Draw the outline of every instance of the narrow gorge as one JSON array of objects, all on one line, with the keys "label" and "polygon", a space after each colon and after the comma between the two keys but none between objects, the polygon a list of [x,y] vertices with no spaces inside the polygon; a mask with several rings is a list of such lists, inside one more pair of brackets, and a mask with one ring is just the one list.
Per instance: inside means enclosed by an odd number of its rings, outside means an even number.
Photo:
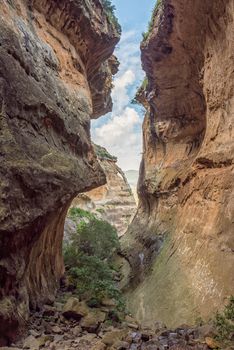
[{"label": "narrow gorge", "polygon": [[[102,0],[1,0],[0,5],[0,296],[0,348],[7,349],[147,350],[234,349],[234,185],[233,176],[234,134],[234,0],[155,0],[153,14],[141,43],[141,60],[145,78],[138,90],[134,102],[144,107],[143,146],[136,200],[126,177],[126,173],[135,174],[130,168],[125,174],[118,164],[115,156],[103,147],[95,145],[91,139],[91,122],[111,112],[113,105],[112,99],[115,82],[114,77],[123,63],[118,61],[114,52],[121,38],[121,29],[114,12],[116,1]],[[68,276],[67,260],[81,259],[80,269],[72,267]],[[77,284],[90,273],[90,279],[79,297]],[[103,237],[97,238],[92,230],[95,226],[104,231]],[[89,253],[81,255],[77,242]],[[111,235],[111,245],[106,241],[108,229]],[[64,250],[66,239],[70,246],[65,255]],[[95,278],[94,295],[89,295]],[[151,9],[145,5],[145,11],[150,15]],[[117,143],[122,146],[121,136]]]}]

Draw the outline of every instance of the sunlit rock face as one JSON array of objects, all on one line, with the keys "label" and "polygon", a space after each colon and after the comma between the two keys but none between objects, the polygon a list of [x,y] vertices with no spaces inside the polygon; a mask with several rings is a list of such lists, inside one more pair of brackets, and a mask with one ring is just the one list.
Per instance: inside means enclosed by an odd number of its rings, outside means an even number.
[{"label": "sunlit rock face", "polygon": [[9,1],[3,0],[0,4],[0,156],[1,164],[0,183],[0,345],[8,344],[15,337],[21,326],[26,324],[30,304],[34,308],[51,301],[63,270],[61,250],[64,222],[67,210],[73,198],[80,192],[86,191],[105,183],[105,176],[96,158],[90,140],[90,118],[95,118],[111,110],[112,104],[110,96],[112,73],[116,72],[116,62],[112,55],[115,46],[119,39],[119,35],[109,21],[99,0],[68,1],[42,0],[23,1],[19,0]]},{"label": "sunlit rock face", "polygon": [[[107,221],[116,227],[119,237],[125,234],[128,227],[136,212],[136,202],[133,193],[125,175],[121,168],[117,164],[117,158],[109,154],[105,148],[95,145],[95,149],[100,165],[104,172],[106,177],[106,184],[85,193],[79,194],[73,201],[71,205],[73,207],[77,207],[92,212],[100,218]],[[69,230],[69,218],[65,227]]]},{"label": "sunlit rock face", "polygon": [[148,79],[148,87],[137,97],[147,108],[143,129],[144,139],[144,151],[141,168],[138,190],[140,201],[137,215],[124,240],[125,253],[131,263],[135,277],[129,296],[129,308],[141,320],[148,322],[160,320],[171,326],[192,322],[199,317],[206,319],[224,305],[227,296],[234,294],[234,246],[233,155],[234,147],[233,138],[234,116],[234,43],[233,39],[234,27],[234,0],[196,0],[163,0],[154,20],[153,28],[148,37],[142,44],[142,63]]}]

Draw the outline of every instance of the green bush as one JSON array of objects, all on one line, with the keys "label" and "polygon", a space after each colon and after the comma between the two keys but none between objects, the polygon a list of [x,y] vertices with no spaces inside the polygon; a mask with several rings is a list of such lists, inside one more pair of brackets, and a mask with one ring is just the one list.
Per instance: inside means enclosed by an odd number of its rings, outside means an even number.
[{"label": "green bush", "polygon": [[102,0],[102,3],[107,16],[111,24],[112,23],[114,25],[118,33],[121,34],[121,27],[115,14],[116,8],[111,2],[110,0]]},{"label": "green bush", "polygon": [[217,338],[218,340],[225,341],[231,340],[231,336],[233,336],[234,332],[234,296],[231,296],[228,304],[225,308],[223,312],[224,313],[217,313],[215,319],[215,325],[218,333]]},{"label": "green bush", "polygon": [[114,252],[118,250],[120,246],[118,237],[116,229],[111,224],[104,220],[100,220],[94,217],[88,222],[81,221],[77,226],[77,231],[72,234],[70,242],[64,242],[64,258],[65,264],[69,267],[74,267],[79,259],[80,254],[82,254],[90,256],[94,256],[102,260],[109,259],[113,256]]},{"label": "green bush", "polygon": [[98,158],[102,159],[106,159],[114,161],[117,161],[117,157],[111,155],[104,147],[94,144],[93,144],[95,152]]},{"label": "green bush", "polygon": [[111,257],[116,250],[120,248],[118,236],[115,227],[106,221],[94,218],[88,223],[82,223],[77,226],[77,234],[74,236],[73,241],[75,245],[79,246],[79,250],[83,253],[89,255],[93,255],[101,259],[106,259]]},{"label": "green bush", "polygon": [[81,219],[88,218],[86,219],[91,220],[95,218],[95,215],[88,211],[84,210],[80,208],[74,207],[73,207],[69,209],[68,216],[72,219]]},{"label": "green bush", "polygon": [[77,231],[72,236],[70,242],[65,242],[63,248],[64,260],[67,272],[70,282],[74,287],[76,292],[81,299],[87,300],[93,305],[98,305],[103,298],[110,298],[114,299],[119,310],[124,310],[124,303],[119,290],[117,287],[114,279],[116,272],[112,267],[111,262],[112,255],[119,249],[119,242],[116,229],[106,221],[95,218],[92,218],[88,223],[83,221],[77,225]]},{"label": "green bush", "polygon": [[74,241],[70,241],[72,242],[64,242],[63,247],[63,252],[64,262],[65,266],[68,271],[68,274],[70,274],[70,269],[75,266],[77,266],[77,262],[79,261],[79,251],[78,247],[71,243]]}]

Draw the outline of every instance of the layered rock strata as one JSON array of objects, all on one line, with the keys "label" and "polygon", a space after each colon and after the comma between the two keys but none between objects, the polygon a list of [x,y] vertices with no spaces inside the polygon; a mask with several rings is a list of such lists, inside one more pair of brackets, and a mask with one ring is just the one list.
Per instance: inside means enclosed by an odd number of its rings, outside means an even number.
[{"label": "layered rock strata", "polygon": [[234,43],[233,39],[234,27],[234,0],[222,0],[163,0],[155,11],[151,31],[141,46],[143,67],[148,80],[147,87],[139,92],[138,98],[145,106],[147,110],[143,126],[144,142],[144,152],[141,167],[138,191],[140,201],[137,215],[124,239],[125,254],[131,264],[134,275],[134,282],[129,293],[129,309],[141,320],[152,322],[158,318],[170,326],[191,322],[200,317],[207,319],[218,309],[222,308],[228,296],[234,293],[234,237],[233,164],[234,144],[233,140],[234,114]]},{"label": "layered rock strata", "polygon": [[100,0],[88,0],[60,1],[52,0],[10,1],[2,0],[0,6],[0,158],[1,162],[0,177],[0,345],[8,344],[15,336],[22,325],[26,324],[29,306],[36,308],[45,302],[51,302],[63,269],[61,250],[64,222],[67,210],[73,198],[80,192],[86,191],[105,183],[105,176],[96,158],[90,140],[90,118],[95,118],[109,111],[112,106],[110,94],[112,73],[116,72],[117,64],[112,55],[115,46],[119,39],[119,34],[106,15]]},{"label": "layered rock strata", "polygon": [[[117,158],[110,155],[105,148],[95,145],[95,150],[100,164],[106,176],[106,184],[85,193],[80,194],[72,201],[72,206],[81,208],[92,212],[116,227],[119,236],[122,236],[126,231],[136,211],[136,202],[130,186],[123,171],[121,169],[117,164]],[[69,228],[69,221],[68,223],[67,222]]]}]

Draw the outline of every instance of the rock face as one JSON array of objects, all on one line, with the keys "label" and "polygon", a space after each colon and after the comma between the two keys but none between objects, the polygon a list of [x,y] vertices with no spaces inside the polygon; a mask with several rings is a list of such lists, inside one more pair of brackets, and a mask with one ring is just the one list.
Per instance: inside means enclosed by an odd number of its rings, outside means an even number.
[{"label": "rock face", "polygon": [[116,227],[119,236],[122,236],[126,231],[128,226],[136,211],[136,203],[130,186],[123,171],[117,166],[117,158],[109,154],[105,148],[95,145],[95,149],[100,165],[104,172],[106,177],[106,184],[85,193],[80,194],[73,200],[72,205],[92,212],[98,215]]},{"label": "rock face", "polygon": [[109,111],[112,105],[110,94],[112,73],[116,73],[116,60],[111,56],[119,37],[115,27],[109,22],[100,0],[76,0],[72,1],[38,0],[25,1],[21,0],[7,1],[3,0],[0,5],[0,157],[1,161],[0,182],[0,345],[7,344],[15,335],[21,324],[26,324],[29,306],[36,307],[45,302],[51,301],[63,269],[61,250],[64,223],[66,212],[73,198],[80,192],[86,191],[105,183],[105,176],[95,156],[90,140],[90,117],[96,118]]},{"label": "rock face", "polygon": [[[150,322],[158,318],[170,326],[194,321],[199,316],[205,319],[224,305],[226,297],[234,293],[234,234],[233,219],[234,215],[233,161],[234,147],[233,138],[234,116],[234,43],[233,39],[234,27],[234,0],[229,0],[163,0],[155,14],[152,29],[148,37],[142,44],[142,61],[148,80],[148,87],[139,93],[138,99],[144,104],[147,110],[143,128],[144,136],[144,150],[138,190],[140,199],[138,213],[128,233],[124,236],[125,252],[135,273],[134,285],[129,293],[129,307],[138,319]],[[152,267],[145,278],[143,273],[150,266]]]}]

